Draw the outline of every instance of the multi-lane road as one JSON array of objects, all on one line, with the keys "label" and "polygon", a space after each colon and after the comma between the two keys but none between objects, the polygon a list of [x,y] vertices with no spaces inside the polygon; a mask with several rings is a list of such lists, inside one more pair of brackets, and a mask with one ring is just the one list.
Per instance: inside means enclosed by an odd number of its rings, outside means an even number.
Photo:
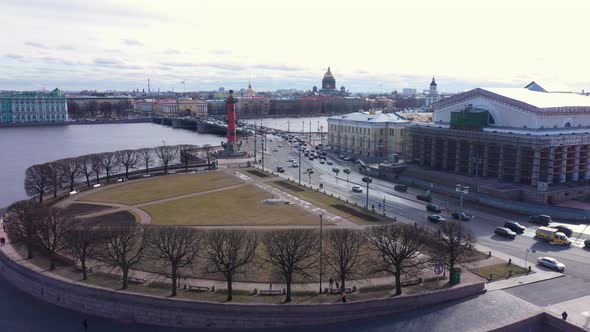
[{"label": "multi-lane road", "polygon": [[[590,250],[583,248],[583,240],[590,238],[590,227],[582,225],[572,225],[576,233],[571,238],[573,245],[568,248],[550,244],[534,238],[535,230],[539,226],[528,222],[528,216],[516,214],[468,202],[464,203],[464,212],[473,215],[473,219],[465,223],[476,238],[478,243],[491,249],[523,260],[528,259],[529,263],[535,264],[538,257],[545,256],[553,257],[566,265],[565,278],[560,278],[551,283],[552,293],[555,299],[545,299],[545,302],[552,303],[590,294]],[[333,156],[328,158],[334,165],[322,164],[318,159],[310,160],[302,154],[300,163],[302,183],[310,183],[316,186],[322,184],[325,190],[361,206],[365,206],[366,194],[366,183],[362,181],[363,175],[358,172],[358,166],[351,162],[345,162]],[[433,227],[438,227],[427,221],[427,216],[433,214],[425,210],[426,203],[416,200],[416,195],[425,193],[421,189],[409,187],[406,193],[394,191],[394,183],[375,177],[369,187],[369,206],[373,206],[380,213],[379,203],[385,202],[385,210],[388,216],[395,216],[402,221],[418,222]],[[275,172],[277,166],[283,166],[286,171],[284,175],[299,180],[299,168],[292,167],[291,158],[299,162],[299,152],[285,140],[279,137],[268,135],[266,140],[265,163],[264,167]],[[494,228],[501,226],[508,220],[514,220],[528,228],[524,233],[511,240],[494,235]],[[458,208],[459,203],[457,199],[433,193],[433,202],[444,209],[442,215],[448,220],[452,219],[450,213]],[[353,184],[362,187],[363,193],[352,193]],[[341,171],[347,167],[353,171],[348,177]],[[588,291],[571,292],[571,285]],[[332,169],[338,167],[340,171],[337,179]],[[309,168],[314,171],[310,178],[306,172]],[[517,296],[526,296],[526,292],[522,293],[515,292]],[[258,150],[258,159],[260,159],[260,147],[259,143]],[[567,220],[558,222],[567,224]],[[252,149],[252,140],[249,145]]]}]

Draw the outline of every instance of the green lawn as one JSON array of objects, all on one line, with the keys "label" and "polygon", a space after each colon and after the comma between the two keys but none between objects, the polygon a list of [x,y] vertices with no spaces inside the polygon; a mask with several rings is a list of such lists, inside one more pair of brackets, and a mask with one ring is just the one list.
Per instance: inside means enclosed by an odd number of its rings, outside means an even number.
[{"label": "green lawn", "polygon": [[105,188],[105,189],[83,197],[81,199],[86,201],[109,202],[131,205],[163,199],[192,193],[196,193],[238,184],[244,183],[237,178],[217,171],[193,174],[162,176],[151,179],[134,181],[111,188]]},{"label": "green lawn", "polygon": [[273,225],[319,225],[319,220],[316,216],[295,205],[267,205],[260,202],[265,199],[272,198],[272,195],[259,188],[252,185],[247,185],[238,188],[211,193],[142,207],[152,217],[151,224],[180,225],[227,225],[254,225],[258,226]]},{"label": "green lawn", "polygon": [[[289,182],[289,184],[298,188],[295,191],[275,183],[281,181],[285,182],[288,180],[278,180],[276,181],[269,181],[268,184],[276,188],[305,200],[318,207],[323,208],[335,214],[345,218],[357,224],[370,225],[388,223],[392,222],[392,220],[379,214],[368,211],[362,208],[338,199],[314,190],[309,189],[292,182]],[[341,209],[335,208],[339,205],[343,205],[355,211],[355,214],[346,213]],[[377,220],[375,221],[370,221],[362,217],[363,214]]]}]

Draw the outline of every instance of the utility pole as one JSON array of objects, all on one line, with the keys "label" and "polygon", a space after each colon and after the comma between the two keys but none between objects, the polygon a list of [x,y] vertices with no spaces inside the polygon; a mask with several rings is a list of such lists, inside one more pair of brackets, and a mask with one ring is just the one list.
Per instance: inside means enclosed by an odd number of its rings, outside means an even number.
[{"label": "utility pole", "polygon": [[256,165],[258,160],[257,157],[257,128],[255,123],[254,126],[254,162]]},{"label": "utility pole", "polygon": [[287,132],[290,133],[290,120],[288,120],[288,128]]},{"label": "utility pole", "polygon": [[298,182],[300,186],[301,184],[301,166],[302,168],[301,159],[301,149],[299,145],[298,149],[299,153],[298,152],[299,157],[298,172]]},{"label": "utility pole", "polygon": [[310,119],[309,126],[309,137],[310,143],[311,145],[312,135],[312,124]]},{"label": "utility pole", "polygon": [[319,285],[319,292],[321,295],[322,291],[322,284],[323,264],[323,252],[322,248],[323,242],[323,214],[320,214],[320,262],[320,266]]},{"label": "utility pole", "polygon": [[302,136],[306,135],[305,134],[304,126],[305,124],[303,120],[302,123]]},{"label": "utility pole", "polygon": [[264,172],[264,159],[265,145],[264,147],[265,141],[265,133],[261,138],[261,149],[262,159],[261,157],[262,163],[262,169]]}]

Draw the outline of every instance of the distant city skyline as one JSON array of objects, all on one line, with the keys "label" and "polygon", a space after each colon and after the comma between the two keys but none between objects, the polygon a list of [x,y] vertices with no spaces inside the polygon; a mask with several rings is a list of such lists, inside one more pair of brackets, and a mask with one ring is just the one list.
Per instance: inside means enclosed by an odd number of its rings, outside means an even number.
[{"label": "distant city skyline", "polygon": [[136,0],[89,2],[57,0],[50,3],[40,0],[4,0],[0,17],[4,27],[13,27],[14,31],[5,29],[0,47],[0,90],[34,90],[59,88],[63,90],[147,90],[147,78],[151,79],[152,90],[196,91],[246,88],[250,78],[255,91],[263,91],[292,88],[306,91],[321,84],[321,79],[328,66],[332,67],[338,89],[342,84],[352,92],[389,92],[414,87],[419,93],[427,88],[432,76],[436,76],[440,92],[458,92],[482,86],[505,87],[521,87],[533,80],[560,82],[577,91],[590,89],[590,71],[584,51],[585,13],[590,12],[588,1],[570,1],[567,6],[528,0],[516,3],[504,0],[483,4],[465,0],[447,2],[431,1],[394,3],[385,1],[372,1],[362,6],[333,1],[316,2],[305,0],[287,5],[271,1],[169,1],[164,8],[161,2]]}]

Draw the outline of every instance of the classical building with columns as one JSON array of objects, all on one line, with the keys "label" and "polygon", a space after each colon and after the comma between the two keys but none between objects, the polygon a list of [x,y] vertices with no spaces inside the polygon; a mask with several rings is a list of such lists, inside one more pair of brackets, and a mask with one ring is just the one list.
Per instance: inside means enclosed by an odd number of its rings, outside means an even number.
[{"label": "classical building with columns", "polygon": [[394,113],[384,113],[380,111],[371,111],[367,112],[359,112],[343,115],[334,116],[327,119],[328,125],[328,144],[334,151],[355,155],[366,160],[366,158],[383,159],[393,154],[402,154],[404,147],[405,128],[410,122]]},{"label": "classical building with columns", "polygon": [[[590,97],[574,93],[553,92],[545,90],[538,84],[533,82],[524,88],[477,88],[437,102],[432,105],[434,111],[432,123],[414,124],[408,128],[409,140],[409,160],[431,170],[439,170],[460,175],[475,176],[528,186],[538,193],[533,201],[550,203],[587,195],[587,191],[579,188],[588,186],[590,178]],[[552,195],[551,190],[560,190],[559,195]]]}]

